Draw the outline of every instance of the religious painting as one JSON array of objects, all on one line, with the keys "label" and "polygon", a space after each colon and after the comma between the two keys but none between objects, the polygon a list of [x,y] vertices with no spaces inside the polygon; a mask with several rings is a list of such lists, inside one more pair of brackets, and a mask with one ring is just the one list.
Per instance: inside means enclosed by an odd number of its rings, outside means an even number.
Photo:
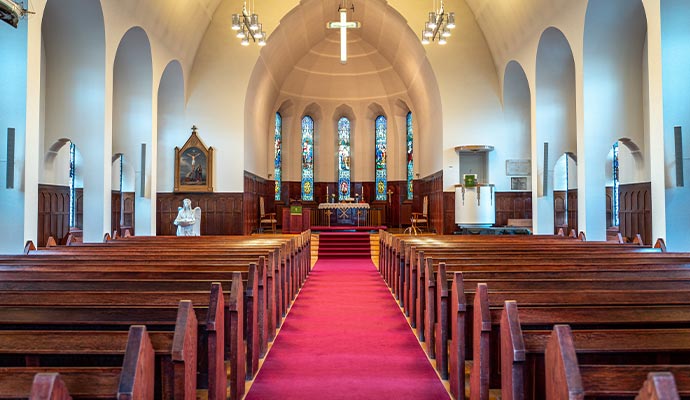
[{"label": "religious painting", "polygon": [[193,126],[191,135],[182,148],[175,147],[175,175],[174,192],[213,192],[213,155],[214,149],[211,147],[206,147],[198,136],[196,127]]}]

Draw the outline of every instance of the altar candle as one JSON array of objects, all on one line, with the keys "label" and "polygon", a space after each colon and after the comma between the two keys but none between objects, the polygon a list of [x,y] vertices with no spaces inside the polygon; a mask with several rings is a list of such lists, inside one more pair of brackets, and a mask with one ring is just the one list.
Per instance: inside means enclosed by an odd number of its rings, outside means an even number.
[{"label": "altar candle", "polygon": [[327,201],[328,203],[329,193],[329,188],[327,185]]},{"label": "altar candle", "polygon": [[363,186],[362,184],[361,191],[361,197],[360,197],[362,202],[364,202],[363,197]]}]

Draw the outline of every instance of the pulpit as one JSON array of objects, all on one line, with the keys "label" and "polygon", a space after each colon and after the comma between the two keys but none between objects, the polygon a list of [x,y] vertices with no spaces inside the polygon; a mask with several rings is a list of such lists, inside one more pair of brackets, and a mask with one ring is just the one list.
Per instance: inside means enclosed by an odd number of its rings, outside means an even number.
[{"label": "pulpit", "polygon": [[302,207],[301,203],[292,203],[289,208],[283,208],[282,221],[282,233],[300,233],[311,228],[311,210],[307,208]]}]

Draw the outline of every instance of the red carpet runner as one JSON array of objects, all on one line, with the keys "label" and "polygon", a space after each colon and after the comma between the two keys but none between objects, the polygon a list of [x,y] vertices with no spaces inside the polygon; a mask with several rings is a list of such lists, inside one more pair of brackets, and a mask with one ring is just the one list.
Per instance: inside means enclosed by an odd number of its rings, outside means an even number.
[{"label": "red carpet runner", "polygon": [[321,232],[319,236],[318,255],[319,259],[332,258],[342,259],[343,258],[364,258],[371,259],[370,246],[370,234],[359,232],[331,232],[325,233]]},{"label": "red carpet runner", "polygon": [[390,293],[371,261],[365,259],[325,260],[319,259],[283,325],[279,335],[247,396],[246,400],[285,399],[325,400],[344,399],[449,399],[448,394],[431,366]]}]

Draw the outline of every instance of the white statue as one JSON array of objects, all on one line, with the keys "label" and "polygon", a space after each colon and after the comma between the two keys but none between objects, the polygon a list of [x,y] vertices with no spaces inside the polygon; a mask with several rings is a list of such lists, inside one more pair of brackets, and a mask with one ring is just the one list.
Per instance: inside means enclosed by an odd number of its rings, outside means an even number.
[{"label": "white statue", "polygon": [[183,207],[178,207],[178,214],[174,222],[177,227],[177,236],[200,236],[201,208],[197,207],[193,209],[191,207],[191,200],[187,198],[183,200]]}]

